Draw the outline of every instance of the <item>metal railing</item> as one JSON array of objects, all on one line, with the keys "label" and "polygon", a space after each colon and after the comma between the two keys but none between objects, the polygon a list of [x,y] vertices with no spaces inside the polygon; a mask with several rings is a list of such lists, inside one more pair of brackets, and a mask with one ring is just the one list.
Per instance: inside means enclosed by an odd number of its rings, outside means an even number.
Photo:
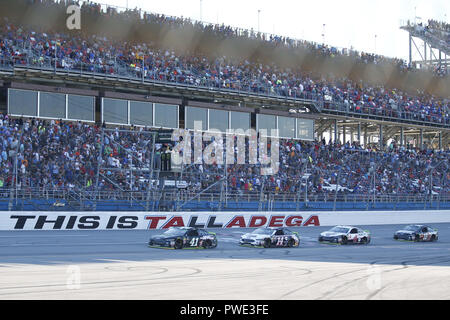
[{"label": "metal railing", "polygon": [[[175,206],[176,203],[190,202],[191,206],[203,202],[214,203],[218,206],[224,196],[219,192],[204,192],[200,194],[196,191],[176,190],[125,191],[111,190],[112,191],[80,190],[61,188],[18,188],[12,189],[0,188],[0,199],[9,200],[10,193],[14,193],[14,201],[16,205],[25,201],[46,200],[49,208],[54,207],[62,207],[68,210],[92,210],[94,205],[102,202],[111,204],[123,202],[139,208],[143,211],[148,211],[148,201],[162,203],[170,203],[173,211],[184,211],[183,206]],[[331,192],[327,193],[271,193],[255,191],[251,192],[227,192],[227,204],[222,204],[224,211],[227,205],[231,207],[235,204],[255,203],[255,211],[273,209],[276,204],[287,203],[293,204],[302,203],[308,205],[316,203],[328,203],[332,207],[333,202],[353,204],[364,204],[367,208],[377,203],[390,204],[393,210],[400,204],[424,204],[424,210],[427,204],[435,203],[439,209],[442,204],[450,205],[450,193],[436,194],[401,194],[397,195],[391,194],[358,194],[339,192],[335,194]],[[293,205],[292,210],[299,209]],[[196,200],[190,201],[193,197]],[[44,208],[35,208],[41,210]]]}]

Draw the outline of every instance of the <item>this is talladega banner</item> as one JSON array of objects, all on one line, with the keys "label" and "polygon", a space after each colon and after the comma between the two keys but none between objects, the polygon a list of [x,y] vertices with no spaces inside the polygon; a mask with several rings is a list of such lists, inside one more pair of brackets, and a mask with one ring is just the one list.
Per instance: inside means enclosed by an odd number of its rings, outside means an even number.
[{"label": "this is talladega banner", "polygon": [[429,223],[439,223],[450,222],[450,210],[437,210],[435,211],[366,211],[324,212],[250,212],[246,213],[234,212],[202,212],[198,213],[188,212],[66,212],[10,211],[0,212],[0,230],[143,230],[166,229],[173,227],[191,227],[216,229],[272,227],[309,227],[343,225],[369,225],[392,224]]}]

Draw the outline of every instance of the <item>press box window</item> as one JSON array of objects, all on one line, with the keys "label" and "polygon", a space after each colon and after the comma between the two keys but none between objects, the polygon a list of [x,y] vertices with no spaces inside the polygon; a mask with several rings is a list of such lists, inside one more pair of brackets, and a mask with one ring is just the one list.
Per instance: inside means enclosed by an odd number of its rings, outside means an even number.
[{"label": "press box window", "polygon": [[32,116],[37,117],[38,96],[38,92],[34,91],[23,90],[9,89],[8,92],[8,113],[13,115],[22,116]]},{"label": "press box window", "polygon": [[66,94],[49,93],[45,92],[40,92],[39,113],[39,117],[44,117],[62,119],[66,118]]},{"label": "press box window", "polygon": [[195,122],[201,122],[201,130],[206,131],[208,127],[207,119],[208,117],[208,109],[193,107],[186,107],[185,110],[185,128],[194,130],[195,129],[194,124],[195,126]]},{"label": "press box window", "polygon": [[107,123],[128,124],[128,100],[120,100],[103,98],[103,120]]},{"label": "press box window", "polygon": [[95,98],[90,96],[68,95],[68,111],[67,118],[75,120],[94,121],[94,114]]},{"label": "press box window", "polygon": [[149,126],[147,127],[153,126],[153,103],[133,101],[130,101],[130,124],[134,125],[145,126]]},{"label": "press box window", "polygon": [[171,105],[161,104],[155,103],[154,108],[155,106],[155,110],[154,115],[155,113],[154,125],[155,127],[174,128],[178,128],[178,106],[176,105]]}]

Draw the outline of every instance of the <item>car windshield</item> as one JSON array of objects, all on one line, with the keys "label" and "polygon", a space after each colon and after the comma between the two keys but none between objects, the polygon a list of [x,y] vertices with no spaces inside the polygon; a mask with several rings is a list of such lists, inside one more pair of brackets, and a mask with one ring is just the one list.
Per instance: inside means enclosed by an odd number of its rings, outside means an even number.
[{"label": "car windshield", "polygon": [[348,233],[349,229],[350,228],[340,227],[333,227],[333,228],[328,231],[340,233]]},{"label": "car windshield", "polygon": [[404,230],[412,231],[416,231],[419,230],[420,226],[414,225],[409,225],[405,227]]},{"label": "car windshield", "polygon": [[255,230],[251,233],[254,234],[260,234],[269,235],[273,233],[273,230],[271,229],[261,228],[259,228]]},{"label": "car windshield", "polygon": [[186,230],[175,228],[170,228],[170,229],[164,232],[163,235],[168,236],[181,236],[185,234]]}]

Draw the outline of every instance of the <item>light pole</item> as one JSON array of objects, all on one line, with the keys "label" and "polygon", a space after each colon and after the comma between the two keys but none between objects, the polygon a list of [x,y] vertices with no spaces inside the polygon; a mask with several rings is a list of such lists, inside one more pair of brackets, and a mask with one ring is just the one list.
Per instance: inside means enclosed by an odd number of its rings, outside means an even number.
[{"label": "light pole", "polygon": [[443,173],[440,185],[439,193],[438,210],[440,209],[441,195],[444,183],[444,178],[445,180],[448,173],[448,167],[446,164],[445,172],[443,172]]},{"label": "light pole", "polygon": [[381,164],[379,163],[374,163],[372,167],[371,168],[373,171],[373,204],[374,205],[376,201],[376,177],[377,171]]},{"label": "light pole", "polygon": [[259,8],[258,10],[258,27],[257,28],[259,34],[260,31],[260,14],[261,10]]},{"label": "light pole", "polygon": [[142,83],[146,82],[145,81],[145,55],[143,52],[142,59]]},{"label": "light pole", "polygon": [[[334,202],[333,207],[333,211],[336,211],[336,206],[337,196],[340,179],[341,174],[344,163],[344,160],[342,160],[341,163],[341,165],[338,172],[336,184]],[[361,155],[359,154],[361,153],[357,152],[346,159],[345,158],[345,163],[346,163],[350,164],[352,159],[356,156]]]},{"label": "light pole", "polygon": [[374,52],[376,55],[377,51],[377,36],[375,33],[375,42],[374,40],[375,46]]},{"label": "light pole", "polygon": [[399,200],[399,190],[401,181],[401,177],[402,167],[400,164],[399,172],[396,180],[397,184],[395,193],[396,199],[396,201],[394,209],[395,211],[397,208],[397,207]]},{"label": "light pole", "polygon": [[335,193],[333,207],[333,211],[336,211],[336,205],[338,189],[340,178],[341,173],[342,169],[342,163],[341,166],[338,172],[336,183]]},{"label": "light pole", "polygon": [[57,54],[58,42],[56,39],[55,44],[55,54],[54,67],[54,71],[56,74],[57,68]]},{"label": "light pole", "polygon": [[[433,190],[433,183],[432,178],[433,180],[433,175],[436,169],[442,164],[447,162],[448,160],[444,159],[446,160],[441,160],[437,165],[431,168],[429,185],[430,201],[430,205],[432,204],[433,196],[432,192]],[[442,185],[443,179],[441,180],[441,184],[439,192],[439,203],[442,189]],[[448,165],[446,165],[446,170],[448,167]],[[447,172],[447,171],[448,170],[444,171]],[[444,173],[443,174],[444,176]]]},{"label": "light pole", "polygon": [[326,24],[323,24],[323,28],[322,37],[323,44],[325,44],[325,28]]}]

